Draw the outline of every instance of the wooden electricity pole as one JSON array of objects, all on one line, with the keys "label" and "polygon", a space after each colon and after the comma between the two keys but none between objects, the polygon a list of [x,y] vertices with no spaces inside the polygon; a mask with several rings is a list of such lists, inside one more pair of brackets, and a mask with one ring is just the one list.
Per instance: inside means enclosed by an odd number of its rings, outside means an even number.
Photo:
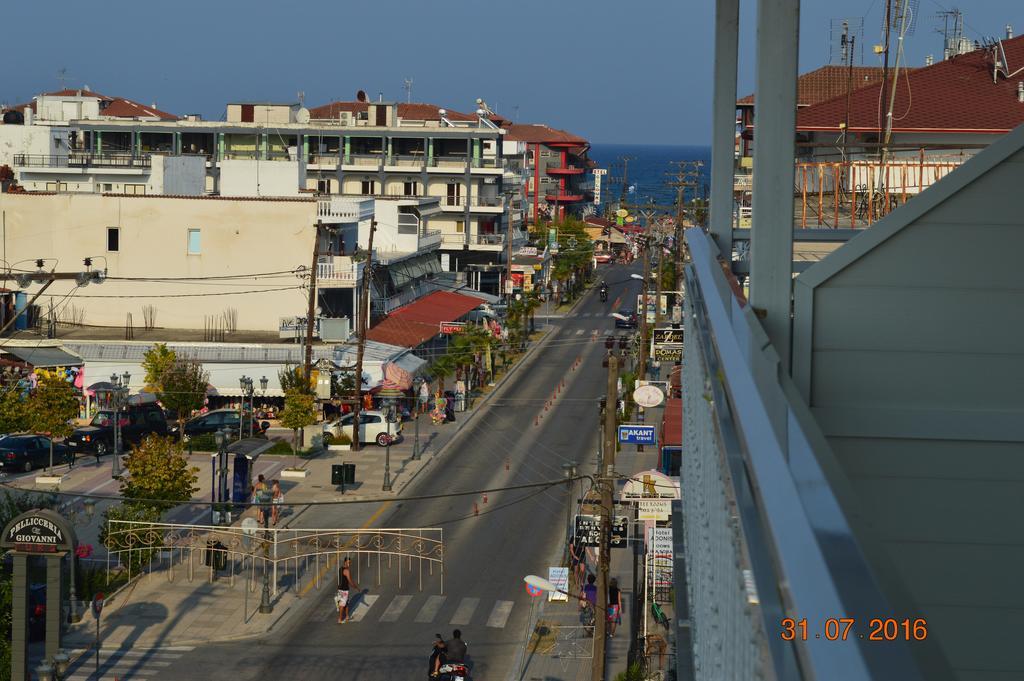
[{"label": "wooden electricity pole", "polygon": [[312,352],[312,343],[315,319],[317,296],[317,279],[322,227],[322,222],[318,220],[315,226],[315,232],[312,262],[310,273],[310,287],[308,297],[307,320],[303,373],[306,390],[311,390]]},{"label": "wooden electricity pole", "polygon": [[600,467],[596,475],[601,493],[601,530],[599,547],[593,659],[591,681],[604,681],[606,640],[605,633],[608,608],[608,579],[610,563],[611,537],[614,509],[613,497],[614,471],[617,442],[616,434],[617,430],[618,378],[619,359],[613,350],[609,353],[607,384],[603,425],[603,454]]},{"label": "wooden electricity pole", "polygon": [[362,403],[362,397],[361,393],[363,360],[366,336],[369,325],[370,310],[369,297],[374,235],[377,223],[374,218],[371,222],[367,251],[367,257],[364,267],[362,282],[362,289],[359,300],[359,308],[356,315],[359,329],[358,334],[357,356],[355,370],[355,387],[356,399],[353,405],[353,434],[351,447],[353,451],[359,451],[361,443],[359,422]]}]

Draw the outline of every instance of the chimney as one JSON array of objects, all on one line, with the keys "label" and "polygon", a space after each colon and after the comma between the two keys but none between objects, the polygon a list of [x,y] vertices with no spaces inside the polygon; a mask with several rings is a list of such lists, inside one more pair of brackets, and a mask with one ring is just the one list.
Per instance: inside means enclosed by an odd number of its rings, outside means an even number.
[{"label": "chimney", "polygon": [[1006,24],[1005,29],[1006,39],[1009,40],[1013,38],[1014,36],[1013,32],[1013,28],[1011,24]]},{"label": "chimney", "polygon": [[928,66],[932,66],[934,62],[934,56],[930,54],[926,56],[925,61],[925,65]]},{"label": "chimney", "polygon": [[1024,103],[1024,81],[1019,81],[1017,88],[1017,98],[1019,103]]}]

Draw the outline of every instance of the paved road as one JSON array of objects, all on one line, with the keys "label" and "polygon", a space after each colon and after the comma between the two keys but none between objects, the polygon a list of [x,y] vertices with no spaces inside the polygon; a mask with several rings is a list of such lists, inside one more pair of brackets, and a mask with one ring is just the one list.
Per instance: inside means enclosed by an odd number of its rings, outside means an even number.
[{"label": "paved road", "polygon": [[[423,677],[434,632],[448,637],[453,627],[460,627],[469,646],[475,680],[506,679],[527,638],[531,601],[523,589],[522,576],[529,573],[546,574],[547,566],[559,564],[564,544],[568,489],[561,485],[551,489],[507,491],[483,497],[475,495],[385,505],[376,520],[384,527],[443,527],[446,547],[443,593],[439,571],[425,579],[422,592],[417,589],[415,570],[404,573],[402,589],[397,586],[397,560],[390,569],[385,558],[380,585],[376,584],[377,564],[360,564],[360,586],[367,590],[352,617],[358,621],[338,626],[329,587],[312,593],[301,604],[309,610],[297,625],[263,641],[203,646],[178,657],[161,657],[160,679],[193,679],[198,670],[216,671],[220,677],[241,681],[272,678],[309,679],[343,678],[350,681],[396,681]],[[561,478],[566,460],[582,461],[581,470],[592,473],[595,464],[598,418],[597,398],[604,393],[603,338],[614,326],[609,314],[621,297],[618,307],[632,307],[640,283],[628,279],[635,266],[603,268],[602,274],[612,289],[608,302],[602,303],[594,290],[568,317],[553,320],[557,329],[452,443],[447,452],[407,490],[406,495],[493,488]],[[351,526],[354,508],[309,510],[302,521],[324,527],[332,521]],[[367,517],[375,507],[359,507]]]}]

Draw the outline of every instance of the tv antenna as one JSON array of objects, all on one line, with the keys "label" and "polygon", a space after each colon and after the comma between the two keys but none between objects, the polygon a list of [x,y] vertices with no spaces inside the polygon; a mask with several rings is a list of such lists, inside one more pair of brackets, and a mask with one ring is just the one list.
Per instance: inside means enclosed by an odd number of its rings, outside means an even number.
[{"label": "tv antenna", "polygon": [[60,84],[60,90],[65,90],[65,85],[67,69],[65,68],[60,68],[57,73],[58,80]]},{"label": "tv antenna", "polygon": [[407,103],[411,103],[411,98],[413,86],[413,78],[405,78],[403,87],[406,92]]},{"label": "tv antenna", "polygon": [[854,63],[863,64],[863,17],[852,17],[850,18],[833,18],[830,22],[830,31],[828,63],[851,67]]},{"label": "tv antenna", "polygon": [[305,92],[301,90],[297,92],[297,98],[300,105],[300,107],[304,107]]},{"label": "tv antenna", "polygon": [[891,4],[890,25],[895,28],[903,25],[902,36],[909,36],[914,34],[917,22],[920,0],[897,0]]}]

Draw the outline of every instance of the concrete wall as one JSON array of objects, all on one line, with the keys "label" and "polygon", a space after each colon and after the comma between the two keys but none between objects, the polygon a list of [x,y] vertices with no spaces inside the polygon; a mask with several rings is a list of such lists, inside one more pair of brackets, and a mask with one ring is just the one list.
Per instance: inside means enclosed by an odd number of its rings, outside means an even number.
[{"label": "concrete wall", "polygon": [[[1024,221],[1018,200],[1024,168],[1024,151],[1015,151],[969,183],[951,190],[959,175],[966,183],[994,147],[872,228],[890,236],[813,287],[806,297],[798,284],[796,329],[804,329],[794,352],[794,370],[817,418],[861,499],[857,511],[877,530],[918,611],[961,679],[982,680],[1024,678],[1024,648],[1017,643],[1016,624],[1024,614],[1024,592],[1019,577],[1024,558],[1024,348],[1019,340],[1024,330],[1024,287],[1018,271],[1024,244]],[[1019,148],[1024,147],[1024,129],[1012,134]],[[864,246],[855,239],[834,254]],[[929,199],[949,195],[934,205]],[[909,224],[900,218],[915,213]]]},{"label": "concrete wall", "polygon": [[13,157],[17,154],[52,155],[66,155],[68,147],[68,132],[67,128],[44,125],[10,125],[0,124],[0,165],[9,165],[13,168]]},{"label": "concrete wall", "polygon": [[[107,265],[109,277],[153,278],[208,277],[287,271],[302,265],[309,268],[317,210],[315,201],[273,201],[114,196],[91,194],[35,195],[0,194],[0,211],[4,212],[6,258],[11,262],[46,257],[63,271],[76,271],[85,256],[92,256],[96,266]],[[56,282],[39,301],[46,307],[51,293],[58,310],[72,306],[85,311],[84,324],[123,327],[127,313],[132,313],[134,324],[141,327],[144,305],[157,307],[156,326],[172,328],[202,328],[207,317],[235,310],[239,330],[277,330],[279,316],[305,315],[306,301],[295,276],[289,274],[271,278],[197,282],[110,281],[89,286],[64,299],[72,287]],[[107,252],[107,227],[120,227],[118,252]],[[200,229],[200,253],[187,253],[188,229]]]},{"label": "concrete wall", "polygon": [[[281,123],[286,124],[295,122],[295,112],[299,105],[279,104],[253,104],[253,122],[266,124],[271,123]],[[227,104],[227,122],[241,122],[241,116],[242,104]]]},{"label": "concrete wall", "polygon": [[162,194],[178,196],[198,196],[204,193],[206,185],[206,166],[204,157],[194,156],[167,156],[153,155],[151,171],[147,188],[147,194]]},{"label": "concrete wall", "polygon": [[220,164],[220,195],[229,197],[290,196],[299,196],[299,187],[306,187],[306,173],[305,162],[299,161],[222,160]]}]

